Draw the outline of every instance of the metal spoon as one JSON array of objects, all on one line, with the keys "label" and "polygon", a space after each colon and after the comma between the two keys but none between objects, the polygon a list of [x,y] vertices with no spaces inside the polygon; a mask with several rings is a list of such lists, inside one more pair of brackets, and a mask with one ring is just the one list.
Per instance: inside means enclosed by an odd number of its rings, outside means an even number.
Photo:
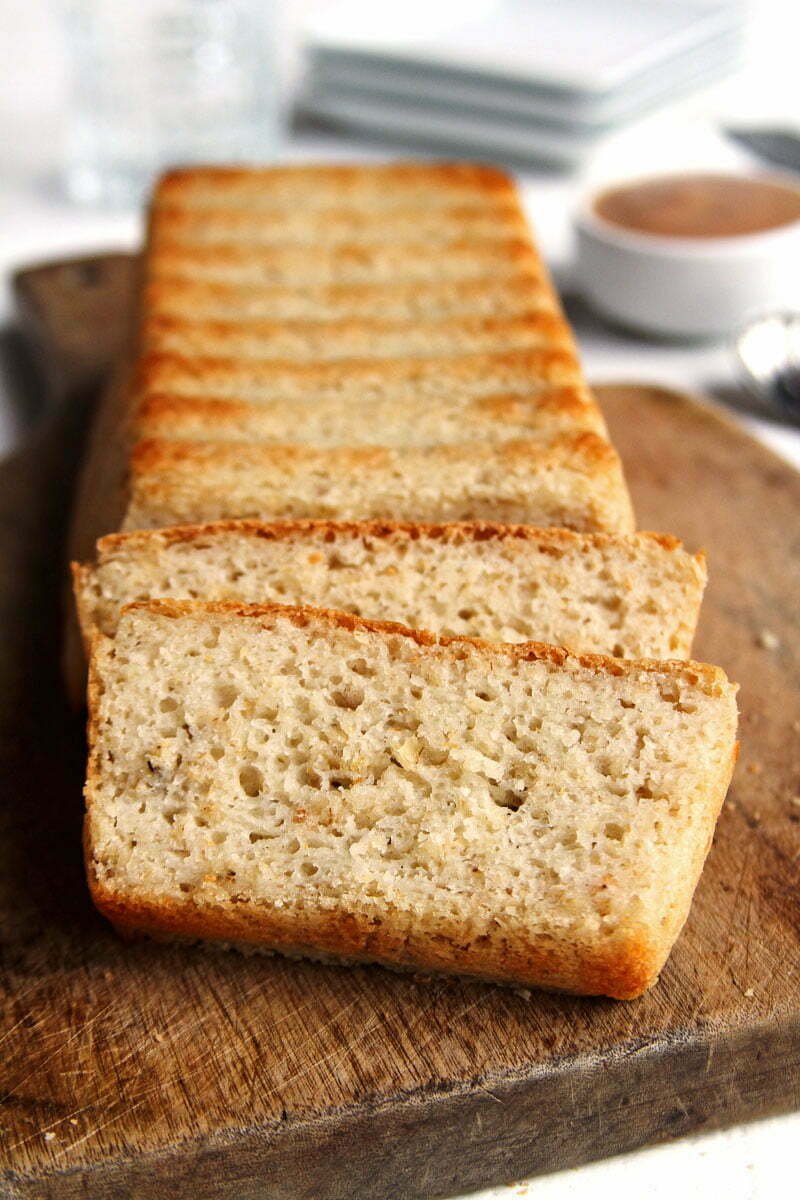
[{"label": "metal spoon", "polygon": [[751,390],[774,411],[783,418],[800,424],[800,313],[779,312],[764,315],[752,321],[735,340],[735,350]]}]

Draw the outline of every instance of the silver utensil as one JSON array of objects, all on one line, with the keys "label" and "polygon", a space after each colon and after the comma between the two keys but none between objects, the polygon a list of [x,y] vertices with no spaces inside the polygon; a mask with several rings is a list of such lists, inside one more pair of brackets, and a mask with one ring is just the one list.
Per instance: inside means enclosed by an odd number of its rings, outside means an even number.
[{"label": "silver utensil", "polygon": [[728,137],[742,145],[757,157],[776,166],[800,173],[800,137],[796,132],[786,129],[763,127],[742,128],[730,127],[724,131]]},{"label": "silver utensil", "polygon": [[752,321],[735,340],[735,350],[749,386],[759,399],[766,403],[775,414],[800,424],[800,313],[780,312],[764,315]]}]

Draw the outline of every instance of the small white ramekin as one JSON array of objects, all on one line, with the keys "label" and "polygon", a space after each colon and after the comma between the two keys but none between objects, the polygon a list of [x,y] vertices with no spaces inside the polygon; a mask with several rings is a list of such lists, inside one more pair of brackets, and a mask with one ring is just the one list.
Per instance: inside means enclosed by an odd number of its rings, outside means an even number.
[{"label": "small white ramekin", "polygon": [[[750,316],[771,309],[800,309],[800,220],[762,232],[739,236],[708,238],[676,238],[629,231],[600,217],[594,207],[598,193],[591,195],[575,217],[577,241],[576,285],[594,308],[617,323],[645,333],[677,338],[723,338],[742,326]],[[764,179],[797,187],[798,181],[760,175]]]}]

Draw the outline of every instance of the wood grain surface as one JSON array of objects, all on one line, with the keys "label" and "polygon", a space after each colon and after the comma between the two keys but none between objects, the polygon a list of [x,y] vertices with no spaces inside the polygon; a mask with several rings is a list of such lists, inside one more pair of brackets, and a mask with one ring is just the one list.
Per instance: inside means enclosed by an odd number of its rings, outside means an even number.
[{"label": "wood grain surface", "polygon": [[[446,1195],[588,1161],[650,1143],[800,1106],[800,477],[717,414],[671,392],[628,386],[598,389],[612,432],[626,466],[641,527],[670,530],[708,551],[711,578],[696,645],[697,655],[718,662],[740,683],[742,754],[689,922],[656,988],[629,1004],[527,993],[469,982],[427,982],[372,968],[346,969],[229,953],[121,943],[89,904],[80,857],[82,730],[64,702],[58,667],[62,541],[75,461],[69,405],[20,455],[0,467],[0,611],[3,639],[0,685],[0,1197],[158,1200],[405,1200]],[[70,312],[53,309],[52,338]],[[47,325],[46,287],[39,319]]]}]

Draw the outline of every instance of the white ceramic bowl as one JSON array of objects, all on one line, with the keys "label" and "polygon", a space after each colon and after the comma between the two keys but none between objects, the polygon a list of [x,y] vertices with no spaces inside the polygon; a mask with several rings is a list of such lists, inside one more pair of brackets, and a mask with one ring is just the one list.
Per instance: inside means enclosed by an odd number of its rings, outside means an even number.
[{"label": "white ceramic bowl", "polygon": [[[651,334],[671,337],[706,338],[726,336],[741,327],[749,317],[767,309],[800,309],[800,220],[762,232],[738,236],[681,238],[635,232],[601,218],[593,207],[598,193],[591,196],[576,217],[577,248],[576,283],[582,293],[598,311],[620,324]],[[797,181],[772,177],[775,181],[797,187]]]}]

